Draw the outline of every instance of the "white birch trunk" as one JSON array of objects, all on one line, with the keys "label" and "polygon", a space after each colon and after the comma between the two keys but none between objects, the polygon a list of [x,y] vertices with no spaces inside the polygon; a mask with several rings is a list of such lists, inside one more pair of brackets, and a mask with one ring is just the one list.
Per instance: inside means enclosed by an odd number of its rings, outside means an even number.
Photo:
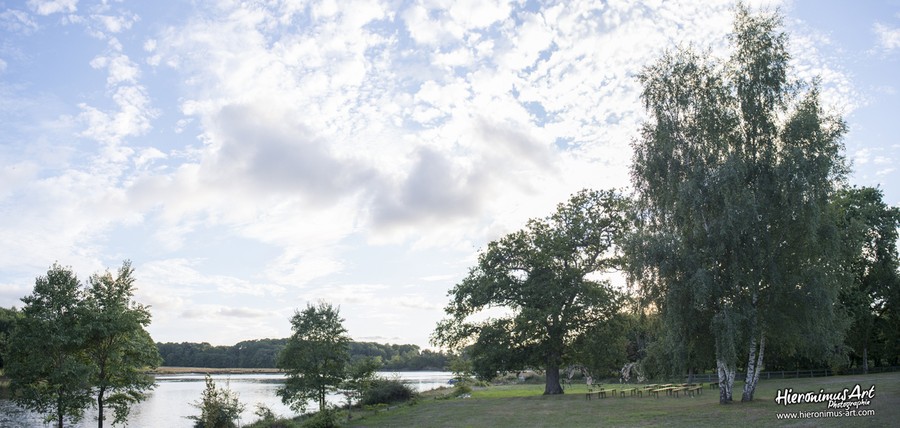
[{"label": "white birch trunk", "polygon": [[765,336],[761,334],[760,337],[758,349],[755,337],[751,339],[746,380],[743,391],[742,402],[752,402],[755,390],[758,383],[760,373],[763,367],[763,361],[765,349]]},{"label": "white birch trunk", "polygon": [[734,367],[729,367],[727,363],[720,358],[717,358],[717,370],[719,382],[720,404],[726,404],[732,402],[732,396],[733,384],[735,376],[735,371]]}]

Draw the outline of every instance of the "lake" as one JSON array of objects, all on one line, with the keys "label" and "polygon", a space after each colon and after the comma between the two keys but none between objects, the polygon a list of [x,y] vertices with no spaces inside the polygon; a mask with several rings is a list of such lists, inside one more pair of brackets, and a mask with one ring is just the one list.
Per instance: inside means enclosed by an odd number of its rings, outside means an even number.
[{"label": "lake", "polygon": [[[200,374],[156,375],[156,387],[146,400],[133,407],[128,422],[127,426],[137,428],[176,427],[190,427],[193,423],[186,416],[199,415],[199,410],[190,404],[198,401],[205,386],[204,375]],[[228,386],[231,390],[238,392],[240,401],[247,406],[241,417],[240,424],[247,424],[257,420],[255,413],[257,403],[262,403],[279,416],[290,416],[295,414],[276,397],[276,390],[284,381],[284,374],[223,374],[211,376],[218,387]],[[446,386],[453,375],[449,372],[378,372],[379,377],[391,378],[396,377],[419,392]],[[52,426],[43,424],[41,416],[17,408],[8,400],[0,400],[0,427],[37,427]],[[73,427],[96,427],[96,411],[89,410],[82,421]],[[343,396],[338,394],[331,394],[328,398],[328,403],[341,404],[345,403]],[[106,414],[107,420],[111,421],[112,411],[107,409]],[[308,411],[317,410],[316,404],[310,404]]]}]

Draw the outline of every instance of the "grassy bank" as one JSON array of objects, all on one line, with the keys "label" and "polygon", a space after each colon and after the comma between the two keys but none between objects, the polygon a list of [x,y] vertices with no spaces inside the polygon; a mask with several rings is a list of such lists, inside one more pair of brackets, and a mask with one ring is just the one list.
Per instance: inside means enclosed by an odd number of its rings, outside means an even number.
[{"label": "grassy bank", "polygon": [[[757,390],[756,399],[751,403],[718,404],[718,390],[707,389],[698,397],[629,397],[586,400],[584,394],[586,389],[584,385],[572,386],[563,396],[542,396],[543,385],[513,385],[476,388],[469,398],[442,400],[424,398],[415,405],[396,407],[386,411],[374,412],[362,412],[352,421],[351,426],[364,427],[391,427],[402,426],[435,427],[525,426],[529,427],[584,426],[668,426],[681,427],[737,425],[756,426],[822,426],[847,427],[890,426],[900,419],[900,373],[761,381]],[[834,392],[853,387],[857,384],[867,389],[874,384],[876,388],[872,406],[861,408],[875,410],[874,416],[778,420],[776,414],[794,412],[815,412],[827,410],[827,403],[782,406],[773,402],[778,390],[790,388],[795,392],[819,391]],[[741,384],[735,384],[735,395],[739,400]]]}]

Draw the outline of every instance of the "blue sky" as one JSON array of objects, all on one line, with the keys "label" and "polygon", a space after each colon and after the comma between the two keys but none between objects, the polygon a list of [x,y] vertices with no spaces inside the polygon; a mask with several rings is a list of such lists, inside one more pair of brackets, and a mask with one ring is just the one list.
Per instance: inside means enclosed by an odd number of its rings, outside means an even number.
[{"label": "blue sky", "polygon": [[[636,74],[669,47],[693,44],[723,57],[732,17],[732,1],[502,1],[496,0],[198,1],[164,2],[29,0],[0,3],[0,306],[15,306],[54,261],[72,266],[81,278],[131,259],[136,269],[138,301],[153,306],[152,336],[158,341],[203,341],[228,345],[244,339],[288,336],[292,311],[320,299],[339,305],[351,335],[358,340],[425,345],[442,312],[448,289],[463,277],[485,243],[520,228],[528,218],[545,215],[577,189],[629,187],[630,147],[644,117]],[[752,8],[780,9],[790,36],[795,77],[820,78],[828,110],[843,115],[849,124],[845,155],[854,163],[851,184],[882,187],[887,203],[900,205],[900,146],[897,113],[900,109],[900,2],[813,1],[751,2]]]}]

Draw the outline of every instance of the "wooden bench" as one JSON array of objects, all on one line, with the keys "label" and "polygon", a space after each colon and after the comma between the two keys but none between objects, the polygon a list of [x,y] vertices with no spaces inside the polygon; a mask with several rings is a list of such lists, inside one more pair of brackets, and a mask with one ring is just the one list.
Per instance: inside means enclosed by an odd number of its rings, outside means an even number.
[{"label": "wooden bench", "polygon": [[619,391],[622,398],[623,397],[624,397],[626,392],[630,394],[630,396],[634,396],[638,391],[638,389],[634,387],[630,388],[624,388]]},{"label": "wooden bench", "polygon": [[661,388],[652,389],[651,388],[650,393],[656,396],[656,398],[659,398],[659,392],[665,392],[668,394],[671,388],[672,387],[663,387]]},{"label": "wooden bench", "polygon": [[650,396],[651,392],[651,390],[655,389],[655,386],[652,387],[648,386],[646,387],[644,387],[637,390],[637,393],[642,397],[644,392],[648,393],[648,397]]},{"label": "wooden bench", "polygon": [[686,392],[689,388],[690,387],[682,386],[677,386],[672,388],[669,394],[670,395],[674,395],[675,397],[679,397],[680,392]]},{"label": "wooden bench", "polygon": [[599,398],[600,398],[600,391],[588,391],[586,394],[586,399],[588,400],[592,399],[592,396],[595,395]]},{"label": "wooden bench", "polygon": [[616,394],[617,390],[616,388],[612,388],[610,389],[602,389],[599,391],[600,397],[605,398],[608,393],[613,395],[614,397]]},{"label": "wooden bench", "polygon": [[697,395],[702,394],[703,388],[702,384],[696,386],[688,387],[685,392],[690,395],[693,396]]}]

